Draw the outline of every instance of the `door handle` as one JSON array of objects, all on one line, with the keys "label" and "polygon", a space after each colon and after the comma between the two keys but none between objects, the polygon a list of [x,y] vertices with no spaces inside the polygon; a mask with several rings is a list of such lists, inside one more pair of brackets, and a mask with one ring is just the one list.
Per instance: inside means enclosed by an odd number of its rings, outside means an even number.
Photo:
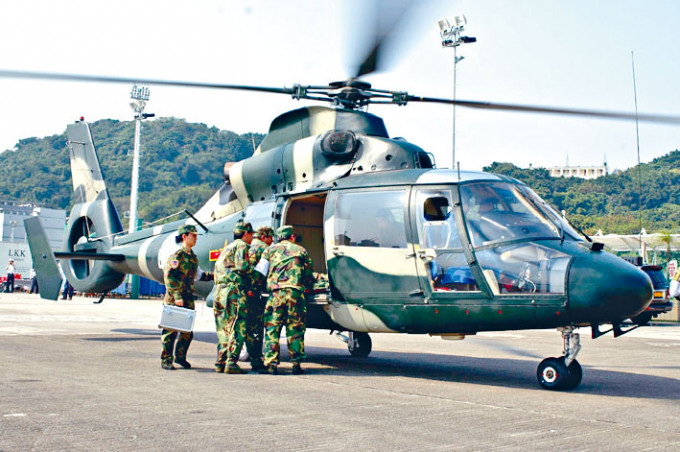
[{"label": "door handle", "polygon": [[425,263],[429,263],[430,262],[436,258],[436,255],[432,255],[434,254],[430,252],[427,252],[431,250],[418,250],[418,255]]},{"label": "door handle", "polygon": [[424,293],[425,292],[421,289],[417,289],[412,291],[409,293],[409,296],[422,296]]}]

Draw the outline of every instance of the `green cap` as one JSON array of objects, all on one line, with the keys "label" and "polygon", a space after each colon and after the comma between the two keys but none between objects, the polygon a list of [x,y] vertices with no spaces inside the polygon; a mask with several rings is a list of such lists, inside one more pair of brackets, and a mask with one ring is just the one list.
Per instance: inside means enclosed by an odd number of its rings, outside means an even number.
[{"label": "green cap", "polygon": [[237,233],[244,234],[250,232],[252,232],[252,227],[250,223],[246,223],[238,222],[234,227],[233,231],[236,235]]},{"label": "green cap", "polygon": [[276,232],[278,239],[281,240],[289,239],[293,234],[294,233],[293,226],[286,225],[286,226],[279,227]]},{"label": "green cap", "polygon": [[273,229],[269,226],[261,226],[257,228],[255,236],[258,238],[273,237],[274,233]]},{"label": "green cap", "polygon": [[181,235],[191,233],[197,233],[197,229],[195,225],[194,225],[188,224],[190,225],[183,225],[178,228],[178,235]]}]

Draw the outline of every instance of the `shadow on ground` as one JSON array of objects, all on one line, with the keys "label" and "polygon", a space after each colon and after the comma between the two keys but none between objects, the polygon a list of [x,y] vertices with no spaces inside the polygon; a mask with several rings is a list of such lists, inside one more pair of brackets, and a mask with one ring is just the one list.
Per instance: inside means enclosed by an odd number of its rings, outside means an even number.
[{"label": "shadow on ground", "polygon": [[[327,374],[343,377],[402,377],[441,381],[542,390],[536,380],[536,368],[542,358],[530,353],[517,353],[517,355],[531,359],[506,359],[434,354],[423,352],[406,352],[374,351],[368,358],[353,358],[343,349],[307,346],[307,362],[317,364],[321,367],[307,366],[307,374],[312,376]],[[626,371],[596,369],[582,364],[584,371],[583,382],[572,392],[618,397],[680,400],[680,379],[644,374]],[[112,331],[125,336],[84,338],[84,340],[118,342],[160,339],[160,331],[156,329],[118,329]],[[197,332],[193,340],[213,344],[217,341],[214,332]],[[288,357],[284,338],[281,342],[282,361],[281,371],[287,372]],[[680,369],[680,366],[666,366],[658,369]],[[212,372],[212,369],[194,369],[200,372]],[[244,369],[248,369],[248,364],[244,364]]]}]

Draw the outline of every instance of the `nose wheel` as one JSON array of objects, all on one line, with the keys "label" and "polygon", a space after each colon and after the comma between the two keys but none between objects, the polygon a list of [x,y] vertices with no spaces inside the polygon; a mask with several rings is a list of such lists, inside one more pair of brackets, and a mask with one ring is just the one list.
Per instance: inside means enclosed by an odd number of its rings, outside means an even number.
[{"label": "nose wheel", "polygon": [[574,333],[572,327],[565,327],[559,329],[562,333],[564,341],[564,347],[563,356],[546,358],[540,363],[537,369],[537,378],[541,386],[546,389],[553,390],[570,390],[576,388],[580,383],[582,379],[582,368],[575,358],[580,350],[580,337],[578,333]]}]

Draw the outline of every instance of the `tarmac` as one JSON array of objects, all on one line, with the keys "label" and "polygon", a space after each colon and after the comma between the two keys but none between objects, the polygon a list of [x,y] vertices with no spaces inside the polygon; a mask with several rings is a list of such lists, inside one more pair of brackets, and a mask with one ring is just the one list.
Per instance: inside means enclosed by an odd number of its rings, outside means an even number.
[{"label": "tarmac", "polygon": [[536,381],[536,367],[544,357],[561,355],[562,339],[556,330],[534,330],[482,333],[456,342],[422,335],[372,334],[373,351],[368,358],[351,358],[345,345],[327,331],[309,330],[306,336],[306,374],[294,376],[283,344],[282,375],[226,375],[213,372],[216,347],[212,310],[198,304],[195,338],[187,356],[194,368],[165,371],[160,368],[160,300],[106,299],[100,306],[85,298],[54,302],[19,293],[0,295],[0,451],[180,450],[185,451],[232,450],[376,451],[439,450],[488,451],[537,450],[563,451],[652,450],[680,451],[680,324],[658,324],[638,329],[616,339],[611,334],[592,340],[589,328],[580,328],[582,349],[578,357],[585,375],[579,388],[565,393],[543,390]]}]

